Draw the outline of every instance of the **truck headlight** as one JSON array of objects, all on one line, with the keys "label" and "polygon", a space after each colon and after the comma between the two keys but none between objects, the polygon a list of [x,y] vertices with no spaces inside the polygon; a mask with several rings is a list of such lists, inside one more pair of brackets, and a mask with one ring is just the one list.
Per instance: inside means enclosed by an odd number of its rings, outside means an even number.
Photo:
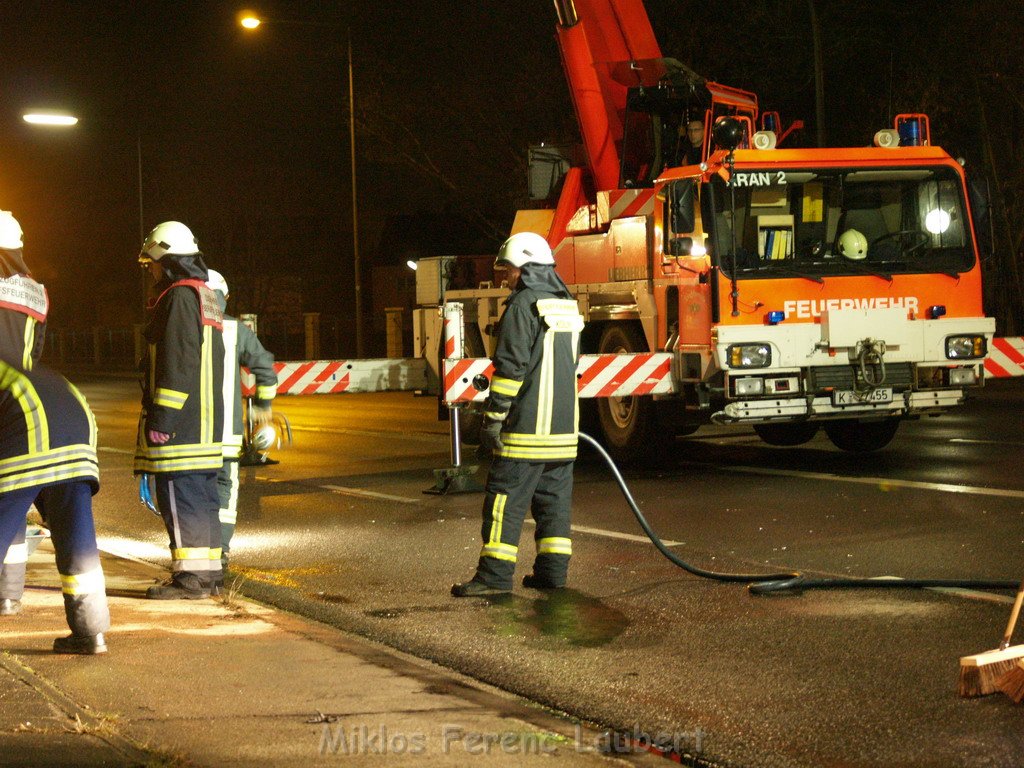
[{"label": "truck headlight", "polygon": [[771,346],[763,342],[754,344],[742,344],[732,345],[727,348],[727,356],[730,368],[765,368],[771,364]]},{"label": "truck headlight", "polygon": [[947,337],[945,342],[946,354],[947,359],[971,359],[984,357],[987,353],[987,341],[985,335],[960,335]]}]

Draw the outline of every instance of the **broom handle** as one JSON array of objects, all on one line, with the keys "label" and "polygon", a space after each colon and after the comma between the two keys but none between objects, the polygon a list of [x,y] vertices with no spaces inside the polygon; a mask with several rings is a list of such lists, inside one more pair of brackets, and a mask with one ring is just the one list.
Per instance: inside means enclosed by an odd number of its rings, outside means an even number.
[{"label": "broom handle", "polygon": [[1022,581],[1017,593],[1016,597],[1003,640],[1000,646],[1000,650],[1009,647],[1011,640],[1024,600],[1024,581]]}]

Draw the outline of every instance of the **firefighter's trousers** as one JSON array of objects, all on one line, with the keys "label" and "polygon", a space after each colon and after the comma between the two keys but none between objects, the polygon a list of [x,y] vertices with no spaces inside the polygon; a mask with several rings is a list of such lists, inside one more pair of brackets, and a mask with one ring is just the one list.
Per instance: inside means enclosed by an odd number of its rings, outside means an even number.
[{"label": "firefighter's trousers", "polygon": [[86,481],[72,481],[46,487],[21,489],[0,495],[0,552],[5,551],[20,532],[24,536],[26,514],[34,501],[47,522],[56,554],[56,563],[61,579],[67,623],[75,635],[93,635],[107,631],[110,625],[104,578],[99,556],[92,513],[92,487]]},{"label": "firefighter's trousers", "polygon": [[0,563],[0,599],[6,599],[21,600],[24,590],[28,552],[26,537],[26,528],[24,524],[18,528],[14,538],[8,548],[5,556]]},{"label": "firefighter's trousers", "polygon": [[155,475],[157,505],[170,539],[171,569],[175,578],[193,575],[202,586],[211,586],[222,581],[221,556],[221,534],[218,513],[219,508],[216,473],[211,471],[191,473],[160,473]]},{"label": "firefighter's trousers", "polygon": [[230,542],[236,526],[239,483],[239,461],[235,459],[225,459],[222,467],[217,476],[217,480],[219,499],[219,516],[221,535],[221,544],[222,552],[221,557],[222,567],[227,567],[228,555],[230,551]]},{"label": "firefighter's trousers", "polygon": [[536,523],[535,538],[537,551],[532,573],[550,586],[564,586],[571,554],[570,522],[573,480],[573,462],[525,462],[496,457],[491,466],[485,489],[482,532],[483,545],[475,579],[496,588],[510,589],[512,585],[521,531],[526,512],[530,509]]}]

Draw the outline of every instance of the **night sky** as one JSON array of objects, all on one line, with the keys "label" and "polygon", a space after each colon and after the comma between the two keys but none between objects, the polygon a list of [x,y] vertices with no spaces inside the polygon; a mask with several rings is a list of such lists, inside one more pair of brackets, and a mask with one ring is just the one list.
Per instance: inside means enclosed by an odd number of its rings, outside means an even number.
[{"label": "night sky", "polygon": [[[360,237],[364,275],[376,264],[399,264],[419,254],[493,252],[525,197],[525,153],[529,143],[575,141],[576,129],[554,38],[555,14],[550,0],[410,0],[403,2],[160,0],[0,2],[0,207],[12,210],[26,229],[26,259],[51,290],[53,325],[125,324],[140,319],[139,230],[136,141],[142,139],[144,228],[177,218],[194,229],[210,265],[223,270],[234,287],[234,311],[271,311],[272,296],[285,297],[291,308],[348,313],[352,295],[352,244],[345,42],[350,28],[355,58]],[[823,34],[828,137],[837,144],[863,144],[898,111],[927,111],[933,116],[933,137],[955,155],[986,158],[983,129],[991,134],[998,189],[1010,203],[1005,236],[1018,238],[1024,219],[1024,130],[1024,79],[1016,42],[1024,32],[1024,4],[911,1],[898,4],[852,0],[817,4]],[[758,91],[763,105],[809,123],[798,143],[814,139],[813,58],[805,0],[739,0],[729,4],[674,0],[647,0],[648,11],[663,50],[714,80]],[[19,117],[29,107],[65,108],[81,117],[79,126],[61,131],[27,126]],[[248,34],[236,23],[243,7],[279,21]],[[988,123],[980,121],[978,104],[986,104]]]}]

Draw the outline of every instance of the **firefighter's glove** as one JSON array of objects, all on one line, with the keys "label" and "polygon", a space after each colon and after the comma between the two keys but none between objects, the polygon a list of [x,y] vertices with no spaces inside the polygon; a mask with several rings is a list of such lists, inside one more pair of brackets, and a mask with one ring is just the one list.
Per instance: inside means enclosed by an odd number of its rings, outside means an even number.
[{"label": "firefighter's glove", "polygon": [[480,444],[484,449],[489,451],[494,455],[498,455],[502,448],[501,433],[503,422],[492,419],[485,419],[480,431]]},{"label": "firefighter's glove", "polygon": [[161,516],[153,501],[152,490],[150,485],[151,475],[147,473],[144,473],[139,476],[139,498],[140,502],[156,515]]},{"label": "firefighter's glove", "polygon": [[269,407],[262,408],[254,405],[252,408],[252,414],[253,422],[256,427],[262,426],[273,423],[273,413],[271,408]]}]

